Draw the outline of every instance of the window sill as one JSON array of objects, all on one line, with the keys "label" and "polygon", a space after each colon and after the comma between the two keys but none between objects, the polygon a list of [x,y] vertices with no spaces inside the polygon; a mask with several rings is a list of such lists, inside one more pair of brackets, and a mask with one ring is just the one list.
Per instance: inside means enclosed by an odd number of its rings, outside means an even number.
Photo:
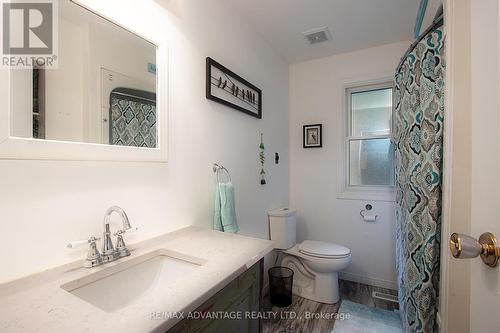
[{"label": "window sill", "polygon": [[342,191],[337,195],[337,199],[352,200],[363,200],[378,201],[395,202],[395,193],[394,189],[385,189],[380,191],[360,190],[357,191],[353,190],[346,190]]}]

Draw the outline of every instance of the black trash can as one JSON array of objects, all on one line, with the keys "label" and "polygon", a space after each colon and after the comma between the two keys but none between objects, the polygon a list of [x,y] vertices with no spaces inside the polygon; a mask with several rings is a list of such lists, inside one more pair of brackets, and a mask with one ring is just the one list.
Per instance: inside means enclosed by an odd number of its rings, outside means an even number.
[{"label": "black trash can", "polygon": [[292,302],[292,297],[293,275],[294,273],[292,269],[286,267],[280,266],[275,266],[268,270],[269,277],[270,291],[270,295],[271,303],[276,306],[280,307],[284,307],[289,306]]}]

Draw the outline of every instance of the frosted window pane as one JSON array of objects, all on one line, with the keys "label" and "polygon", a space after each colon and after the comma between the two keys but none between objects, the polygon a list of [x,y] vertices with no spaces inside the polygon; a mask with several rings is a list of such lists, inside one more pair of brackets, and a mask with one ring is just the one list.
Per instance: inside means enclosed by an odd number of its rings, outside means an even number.
[{"label": "frosted window pane", "polygon": [[349,142],[350,161],[349,166],[349,185],[361,185],[365,186],[374,185],[381,185],[390,186],[394,185],[393,158],[394,154],[392,145],[389,139],[368,139],[364,140],[354,140]]},{"label": "frosted window pane", "polygon": [[382,89],[369,91],[352,93],[351,96],[351,136],[389,135],[390,131],[390,121],[392,109],[392,88]]}]

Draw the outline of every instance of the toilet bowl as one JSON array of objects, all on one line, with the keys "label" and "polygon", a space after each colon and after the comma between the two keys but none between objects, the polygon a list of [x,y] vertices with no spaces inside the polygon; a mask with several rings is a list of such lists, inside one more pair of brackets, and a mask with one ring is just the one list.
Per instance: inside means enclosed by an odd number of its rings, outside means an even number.
[{"label": "toilet bowl", "polygon": [[[291,248],[284,251],[284,256],[282,262],[282,266],[288,267],[294,270],[295,275],[294,288],[295,293],[302,297],[323,303],[333,304],[339,302],[338,272],[343,270],[348,267],[351,261],[351,254],[348,248],[332,243],[313,241],[307,240]],[[306,247],[313,243],[330,249],[328,253],[324,251],[311,252],[302,250]]]},{"label": "toilet bowl", "polygon": [[269,212],[269,219],[271,235],[271,240],[275,241],[275,248],[284,250],[281,265],[290,268],[294,271],[293,293],[304,298],[323,303],[333,304],[339,302],[338,272],[348,267],[351,261],[351,251],[346,247],[333,243],[310,240],[306,240],[299,244],[296,244],[295,235],[296,226],[295,211],[290,209],[280,209]]}]

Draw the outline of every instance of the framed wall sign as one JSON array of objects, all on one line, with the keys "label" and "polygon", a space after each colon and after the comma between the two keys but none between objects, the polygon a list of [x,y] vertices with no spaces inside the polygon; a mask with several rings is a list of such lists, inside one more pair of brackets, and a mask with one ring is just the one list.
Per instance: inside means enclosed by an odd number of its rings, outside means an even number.
[{"label": "framed wall sign", "polygon": [[314,124],[312,125],[304,125],[303,128],[303,148],[318,148],[322,147],[322,124]]},{"label": "framed wall sign", "polygon": [[207,56],[206,61],[206,98],[217,102],[245,113],[259,119],[262,119],[262,91],[258,88],[211,58]]}]

